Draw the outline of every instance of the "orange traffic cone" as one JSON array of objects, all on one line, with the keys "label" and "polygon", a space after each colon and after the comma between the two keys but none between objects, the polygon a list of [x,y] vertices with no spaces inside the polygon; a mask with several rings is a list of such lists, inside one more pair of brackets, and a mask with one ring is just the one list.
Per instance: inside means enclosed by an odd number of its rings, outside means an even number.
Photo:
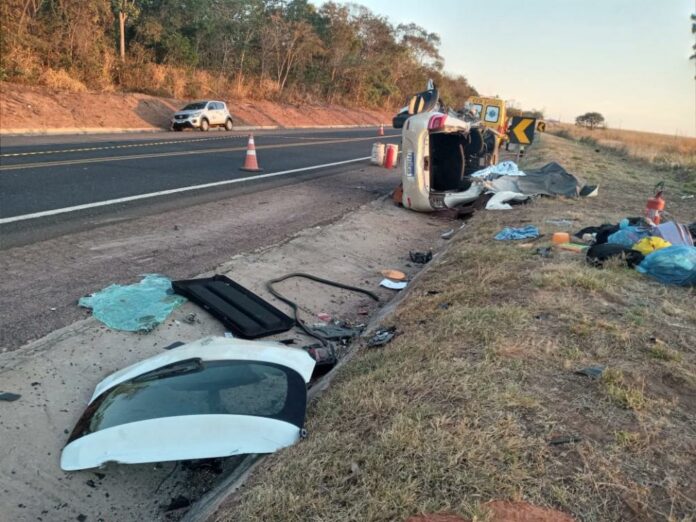
[{"label": "orange traffic cone", "polygon": [[259,168],[257,160],[254,139],[253,134],[250,134],[248,141],[247,149],[246,154],[244,165],[239,170],[254,172],[260,172],[264,169]]},{"label": "orange traffic cone", "polygon": [[384,136],[384,125],[382,124],[380,124],[380,128],[378,134],[378,136]]}]

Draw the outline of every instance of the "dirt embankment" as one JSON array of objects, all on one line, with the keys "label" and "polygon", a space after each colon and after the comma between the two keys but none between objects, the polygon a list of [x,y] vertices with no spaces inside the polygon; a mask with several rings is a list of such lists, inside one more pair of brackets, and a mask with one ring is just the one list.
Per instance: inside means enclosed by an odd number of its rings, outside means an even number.
[{"label": "dirt embankment", "polygon": [[[0,82],[0,130],[5,132],[56,129],[126,129],[167,128],[173,112],[182,107],[187,101],[170,98],[163,98],[137,93],[51,91],[45,87],[29,86]],[[294,105],[277,103],[269,101],[225,100],[237,125],[283,126],[366,125],[385,123],[391,120],[391,114],[383,111],[350,108],[334,105]]]}]

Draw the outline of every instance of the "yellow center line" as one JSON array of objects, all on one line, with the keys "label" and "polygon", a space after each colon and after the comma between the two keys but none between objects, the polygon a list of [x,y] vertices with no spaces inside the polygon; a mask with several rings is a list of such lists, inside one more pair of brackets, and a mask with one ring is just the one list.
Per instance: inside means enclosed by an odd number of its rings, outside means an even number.
[{"label": "yellow center line", "polygon": [[247,135],[231,135],[219,137],[215,137],[194,139],[176,140],[152,142],[106,146],[100,147],[80,148],[56,150],[9,153],[0,154],[0,158],[13,157],[18,157],[34,155],[56,154],[92,151],[109,150],[125,148],[145,147],[172,144],[176,144],[196,142],[209,141],[228,139],[241,138]]},{"label": "yellow center line", "polygon": [[[94,158],[40,162],[12,165],[0,165],[0,171],[4,171],[51,167],[73,165],[120,161],[166,157],[173,157],[208,154],[245,151],[247,146],[235,147],[169,152],[145,154],[140,154]],[[307,141],[303,142],[255,146],[256,150],[275,149],[281,148],[302,147],[327,144],[357,142],[377,139],[372,136],[368,137],[339,139],[329,139],[321,141]]]}]

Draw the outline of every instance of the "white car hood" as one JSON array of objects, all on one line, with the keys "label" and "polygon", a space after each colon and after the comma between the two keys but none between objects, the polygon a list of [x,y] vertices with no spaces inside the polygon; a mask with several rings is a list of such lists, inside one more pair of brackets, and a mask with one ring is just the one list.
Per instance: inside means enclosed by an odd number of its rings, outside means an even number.
[{"label": "white car hood", "polygon": [[306,383],[308,383],[315,365],[315,360],[304,350],[269,341],[254,341],[210,336],[181,346],[141,361],[112,374],[97,385],[91,399],[90,403],[103,393],[123,382],[142,374],[163,366],[188,359],[199,358],[204,361],[221,360],[231,360],[254,361],[273,363],[285,366],[294,370],[300,374]]}]

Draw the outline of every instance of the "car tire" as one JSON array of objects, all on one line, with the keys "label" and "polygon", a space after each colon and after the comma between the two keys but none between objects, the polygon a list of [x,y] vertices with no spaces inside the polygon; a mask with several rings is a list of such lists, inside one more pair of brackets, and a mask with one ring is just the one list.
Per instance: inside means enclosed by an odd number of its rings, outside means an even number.
[{"label": "car tire", "polygon": [[202,132],[206,132],[209,130],[210,126],[208,120],[204,118],[203,120],[202,118],[200,125],[200,129]]},{"label": "car tire", "polygon": [[225,123],[224,127],[226,131],[232,131],[233,127],[233,123],[231,118],[228,118]]},{"label": "car tire", "polygon": [[182,130],[182,128],[180,127],[173,127],[173,131],[177,132],[181,132]]}]

